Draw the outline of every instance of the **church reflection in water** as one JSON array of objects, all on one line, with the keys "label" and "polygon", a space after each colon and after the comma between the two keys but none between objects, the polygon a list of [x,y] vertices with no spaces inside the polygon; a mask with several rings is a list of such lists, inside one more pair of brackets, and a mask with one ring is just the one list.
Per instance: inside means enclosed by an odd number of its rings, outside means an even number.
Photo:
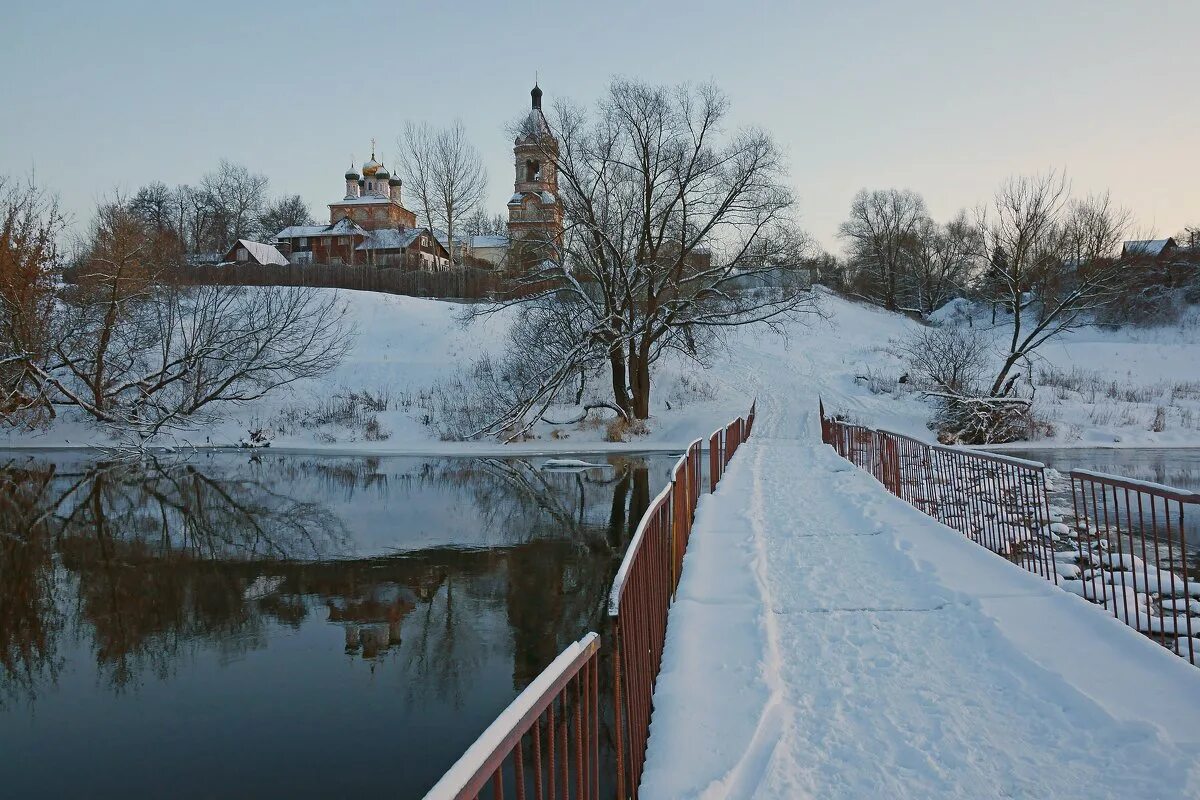
[{"label": "church reflection in water", "polygon": [[[195,784],[197,796],[234,781],[250,792],[261,773],[284,769],[289,778],[260,787],[269,794],[326,795],[373,787],[371,776],[352,769],[367,754],[402,762],[399,796],[420,795],[502,707],[569,643],[587,630],[602,628],[606,592],[633,525],[670,470],[670,457],[611,457],[599,468],[560,473],[517,459],[322,458],[228,453],[180,462],[102,462],[79,455],[9,455],[0,466],[0,749],[21,758],[2,759],[0,781],[15,791],[119,794],[138,789],[140,746],[156,748],[156,781],[187,778],[196,747],[213,748],[213,725],[224,738],[212,785]],[[273,761],[254,732],[264,725],[286,740]],[[203,710],[205,726],[180,726],[171,705]],[[118,725],[125,749],[96,735]],[[80,763],[78,771],[54,771],[65,758]],[[312,731],[338,730],[333,739]]]}]

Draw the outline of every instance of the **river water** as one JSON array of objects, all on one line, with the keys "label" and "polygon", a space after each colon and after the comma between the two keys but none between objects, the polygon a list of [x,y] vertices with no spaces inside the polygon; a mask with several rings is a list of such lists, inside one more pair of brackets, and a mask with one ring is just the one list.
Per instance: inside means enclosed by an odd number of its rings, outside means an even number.
[{"label": "river water", "polygon": [[1200,493],[1200,448],[1048,448],[1010,449],[1006,448],[1000,453],[1038,461],[1065,473],[1071,469],[1089,469],[1144,481],[1150,481]]},{"label": "river water", "polygon": [[[1072,469],[1087,469],[1142,481],[1149,481],[1189,491],[1200,493],[1200,448],[1032,448],[1010,449],[1006,448],[1000,453],[1042,462],[1048,467],[1058,470],[1065,476]],[[1190,569],[1200,568],[1200,505],[1188,504],[1184,509],[1183,530]],[[1071,507],[1070,480],[1062,480],[1057,490],[1062,496],[1062,505]]]},{"label": "river water", "polygon": [[157,463],[106,463],[81,453],[0,453],[0,796],[322,797],[376,794],[419,798],[527,683],[569,642],[603,626],[606,593],[633,528],[652,496],[667,482],[675,455],[578,456],[603,466],[574,472],[546,469],[541,459],[319,457],[260,451],[210,454]]}]

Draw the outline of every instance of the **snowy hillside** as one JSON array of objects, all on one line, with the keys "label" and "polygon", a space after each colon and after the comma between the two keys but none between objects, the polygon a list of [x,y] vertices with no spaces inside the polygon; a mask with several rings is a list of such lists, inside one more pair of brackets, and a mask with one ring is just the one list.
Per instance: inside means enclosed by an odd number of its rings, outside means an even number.
[{"label": "snowy hillside", "polygon": [[[902,377],[907,370],[898,345],[920,325],[908,318],[821,292],[822,314],[788,326],[786,337],[755,329],[730,335],[728,349],[706,369],[680,359],[665,361],[657,371],[649,433],[619,442],[606,441],[607,412],[581,424],[540,424],[531,440],[515,444],[446,441],[436,393],[448,391],[454,375],[483,354],[500,352],[515,315],[505,311],[464,325],[460,303],[341,290],[344,299],[358,332],[353,352],[329,377],[300,383],[247,406],[226,406],[218,421],[163,444],[234,446],[259,430],[272,447],[355,452],[452,452],[575,451],[595,449],[678,449],[747,409],[756,392],[793,376],[804,376],[805,403],[820,394],[829,410],[865,423],[928,438],[929,407]],[[1036,407],[1055,432],[1048,444],[1200,444],[1200,327],[1193,316],[1179,326],[1159,329],[1081,330],[1046,345],[1035,368]],[[69,410],[47,431],[8,430],[0,441],[5,446],[57,447],[108,443],[105,434]],[[752,382],[745,379],[748,362],[760,372]],[[570,419],[573,409],[562,409],[549,419]]]}]

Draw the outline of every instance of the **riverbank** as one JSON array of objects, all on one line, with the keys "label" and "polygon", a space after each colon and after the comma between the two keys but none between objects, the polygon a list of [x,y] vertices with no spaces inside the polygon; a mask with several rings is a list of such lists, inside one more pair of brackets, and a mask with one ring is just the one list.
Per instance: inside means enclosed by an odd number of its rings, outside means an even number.
[{"label": "riverbank", "polygon": [[[343,299],[358,334],[352,353],[332,373],[318,380],[304,380],[251,403],[223,406],[217,418],[157,440],[163,448],[230,448],[250,443],[287,451],[375,455],[485,455],[646,450],[677,451],[746,409],[760,386],[783,385],[791,374],[818,374],[827,411],[928,440],[930,407],[903,377],[908,371],[898,345],[921,325],[906,317],[840,298],[817,288],[823,313],[782,325],[782,336],[759,328],[731,331],[707,367],[669,353],[656,369],[651,415],[644,431],[609,430],[612,412],[594,411],[584,423],[565,422],[579,416],[576,408],[553,409],[549,422],[538,423],[521,442],[454,441],[444,410],[456,377],[479,358],[500,352],[516,315],[506,310],[464,324],[461,303],[330,289]],[[1083,328],[1045,345],[1034,379],[1046,383],[1036,394],[1035,409],[1050,422],[1051,437],[995,447],[1200,447],[1200,327],[1187,319],[1173,327],[1119,330]],[[68,407],[45,430],[0,430],[0,447],[112,447],[118,439]],[[772,354],[752,383],[743,380],[742,355],[746,348]]]}]

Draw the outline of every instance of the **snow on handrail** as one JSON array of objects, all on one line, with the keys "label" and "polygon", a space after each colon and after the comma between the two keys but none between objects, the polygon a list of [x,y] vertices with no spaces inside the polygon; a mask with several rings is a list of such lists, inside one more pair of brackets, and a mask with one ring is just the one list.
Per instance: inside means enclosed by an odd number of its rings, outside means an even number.
[{"label": "snow on handrail", "polygon": [[932,448],[944,452],[975,456],[989,460],[1036,469],[1045,469],[1045,464],[1041,462],[1004,455],[987,451],[983,451],[957,446],[945,445],[938,443],[930,443],[909,435],[882,428],[875,428],[876,432],[890,436],[901,438],[927,445]]},{"label": "snow on handrail", "polygon": [[887,435],[915,442],[924,445],[930,445],[930,443],[911,435],[904,434],[884,428],[877,428],[877,432]]},{"label": "snow on handrail", "polygon": [[[608,609],[609,617],[618,615],[621,596],[634,560],[638,554],[645,531],[660,503],[664,501],[672,492],[675,483],[672,479],[649,505],[644,513],[626,550],[609,595]],[[686,453],[680,460],[686,460]]]},{"label": "snow on handrail", "polygon": [[[652,512],[672,491],[675,484],[674,476],[687,461],[688,454],[693,446],[699,445],[702,452],[708,439],[701,437],[692,441],[673,467],[671,473],[673,478],[653,500],[643,515],[627,548],[610,591],[608,606],[609,616],[616,616],[619,611],[620,601],[633,561],[637,554],[647,526],[652,516]],[[721,428],[714,432],[713,436],[725,429]]]},{"label": "snow on handrail", "polygon": [[571,644],[550,663],[509,705],[488,727],[429,791],[424,800],[447,800],[461,796],[468,789],[474,792],[483,787],[472,785],[488,778],[495,765],[490,763],[497,753],[504,753],[520,740],[528,728],[558,695],[561,690],[600,646],[598,633],[589,632],[581,639]]},{"label": "snow on handrail", "polygon": [[1045,464],[1037,461],[966,448],[939,444],[930,444],[931,448],[938,451],[976,457],[991,461],[1040,470],[1045,469]]},{"label": "snow on handrail", "polygon": [[1123,476],[1100,472],[1081,468],[1070,470],[1070,476],[1130,489],[1167,496],[1180,502],[1195,503],[1200,503],[1200,493],[1195,492],[1153,482],[1134,479]]}]

